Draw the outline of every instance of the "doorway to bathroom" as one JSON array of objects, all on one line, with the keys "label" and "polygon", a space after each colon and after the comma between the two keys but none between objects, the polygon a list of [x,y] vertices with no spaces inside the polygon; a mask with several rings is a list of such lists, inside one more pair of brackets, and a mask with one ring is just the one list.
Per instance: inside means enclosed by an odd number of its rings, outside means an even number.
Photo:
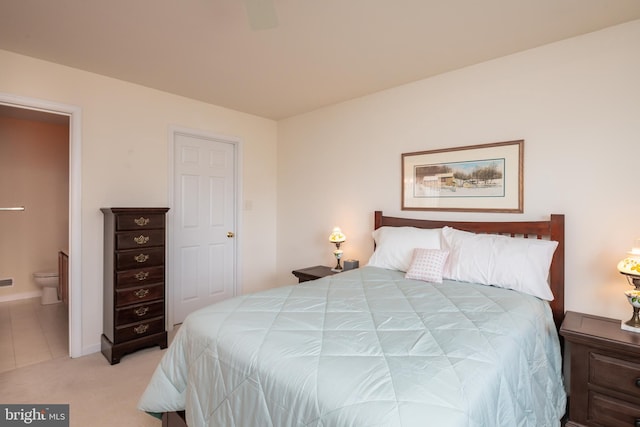
[{"label": "doorway to bathroom", "polygon": [[[14,313],[16,318],[33,320],[23,322],[24,330],[12,334],[17,340],[12,344],[31,349],[29,354],[36,354],[35,348],[24,341],[29,337],[35,338],[43,335],[33,331],[39,326],[45,334],[45,341],[50,341],[54,348],[49,351],[53,357],[63,355],[80,356],[74,349],[79,347],[78,337],[71,333],[82,325],[71,326],[73,304],[57,303],[49,307],[41,304],[42,289],[34,280],[34,273],[58,273],[61,265],[64,269],[62,277],[69,277],[68,284],[72,283],[78,272],[66,270],[66,258],[70,251],[75,230],[80,228],[70,222],[79,205],[74,197],[73,180],[79,176],[75,171],[77,166],[72,155],[72,135],[78,135],[79,111],[73,127],[73,117],[76,108],[35,100],[0,94],[0,121],[2,133],[2,168],[9,176],[2,176],[3,185],[0,191],[0,207],[20,208],[1,212],[0,221],[4,237],[0,245],[1,262],[0,275],[10,275],[9,288],[0,289],[0,318],[7,319]],[[53,331],[54,324],[61,325],[63,330]],[[16,346],[14,353],[19,356],[20,352]],[[60,345],[62,335],[65,343]],[[64,322],[59,318],[64,313]],[[35,327],[27,328],[28,323]],[[50,297],[46,302],[52,302]]]}]

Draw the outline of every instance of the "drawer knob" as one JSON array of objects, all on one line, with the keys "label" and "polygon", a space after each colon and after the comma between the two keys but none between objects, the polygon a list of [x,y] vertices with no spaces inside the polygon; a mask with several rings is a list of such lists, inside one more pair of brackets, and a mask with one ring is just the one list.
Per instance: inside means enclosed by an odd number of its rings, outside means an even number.
[{"label": "drawer knob", "polygon": [[[635,381],[635,386],[640,388],[640,378],[636,378]],[[638,419],[639,420],[640,422],[640,419]]]},{"label": "drawer knob", "polygon": [[149,224],[149,218],[139,217],[141,218],[134,219],[134,222],[139,226],[145,226]]},{"label": "drawer knob", "polygon": [[149,255],[145,254],[140,254],[134,257],[134,258],[138,263],[142,263],[146,262],[149,258]]},{"label": "drawer knob", "polygon": [[146,307],[142,307],[138,308],[134,311],[137,316],[141,317],[147,314],[149,310],[149,307],[145,306]]},{"label": "drawer knob", "polygon": [[133,238],[134,242],[135,242],[140,245],[145,244],[149,242],[149,237],[147,236],[141,235],[137,237],[135,237]]},{"label": "drawer knob", "polygon": [[640,419],[635,419],[634,423],[634,427],[640,427]]},{"label": "drawer knob", "polygon": [[134,292],[134,295],[138,297],[138,298],[142,298],[146,297],[149,293],[149,289],[145,289],[147,288],[143,289],[139,289]]},{"label": "drawer knob", "polygon": [[135,274],[135,278],[139,281],[141,281],[146,280],[149,276],[149,272],[139,272]]},{"label": "drawer knob", "polygon": [[146,332],[148,330],[149,326],[148,324],[142,324],[134,328],[135,333],[138,334],[142,334]]}]

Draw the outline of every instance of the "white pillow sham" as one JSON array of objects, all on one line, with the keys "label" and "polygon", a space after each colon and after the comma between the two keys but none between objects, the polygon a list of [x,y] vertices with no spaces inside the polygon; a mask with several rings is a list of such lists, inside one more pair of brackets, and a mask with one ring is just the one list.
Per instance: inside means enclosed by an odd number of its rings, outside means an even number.
[{"label": "white pillow sham", "polygon": [[551,261],[558,242],[538,239],[513,238],[508,236],[485,234],[477,234],[459,230],[449,227],[443,227],[442,232],[444,245],[450,251],[443,273],[443,277],[452,280],[477,283],[511,289],[532,295],[545,300],[552,301],[554,297],[548,285],[548,278]]},{"label": "white pillow sham", "polygon": [[441,243],[441,229],[422,229],[414,227],[389,227],[385,226],[374,230],[372,234],[376,245],[376,248],[369,260],[368,265],[371,266],[407,272],[411,263],[414,248],[436,249],[440,249]]}]

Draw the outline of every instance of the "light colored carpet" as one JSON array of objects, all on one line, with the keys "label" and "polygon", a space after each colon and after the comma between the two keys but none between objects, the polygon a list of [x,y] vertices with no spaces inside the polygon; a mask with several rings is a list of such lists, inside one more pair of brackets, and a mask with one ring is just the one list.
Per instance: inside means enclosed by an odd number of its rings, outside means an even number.
[{"label": "light colored carpet", "polygon": [[0,402],[4,404],[53,404],[57,403],[70,404],[70,426],[85,427],[117,426],[122,427],[160,427],[161,421],[136,409],[137,403],[151,376],[165,351],[154,347],[123,356],[119,364],[111,366],[100,352],[74,359],[64,357],[0,373]]}]

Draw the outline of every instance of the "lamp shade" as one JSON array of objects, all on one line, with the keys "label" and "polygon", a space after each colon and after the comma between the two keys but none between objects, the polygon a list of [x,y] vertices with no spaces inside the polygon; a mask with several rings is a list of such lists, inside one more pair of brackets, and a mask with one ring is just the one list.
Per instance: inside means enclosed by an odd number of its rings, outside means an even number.
[{"label": "lamp shade", "polygon": [[631,251],[629,251],[626,258],[622,260],[618,263],[617,268],[620,273],[631,276],[636,276],[640,277],[640,239],[637,239],[634,246]]},{"label": "lamp shade", "polygon": [[345,241],[346,241],[346,236],[344,235],[339,227],[334,227],[333,231],[332,232],[329,237],[329,241],[333,243],[341,243]]},{"label": "lamp shade", "polygon": [[640,259],[633,257],[627,257],[618,263],[617,267],[620,273],[632,276],[640,276]]}]

